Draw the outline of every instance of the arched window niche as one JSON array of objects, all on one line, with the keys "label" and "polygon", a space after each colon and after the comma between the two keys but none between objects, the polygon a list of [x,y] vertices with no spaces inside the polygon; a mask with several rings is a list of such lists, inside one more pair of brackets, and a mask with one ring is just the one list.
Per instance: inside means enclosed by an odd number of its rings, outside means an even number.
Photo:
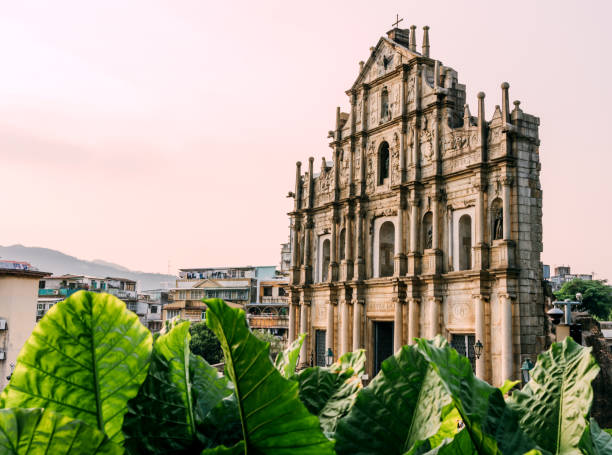
[{"label": "arched window niche", "polygon": [[388,277],[393,276],[394,268],[395,233],[395,225],[390,221],[385,221],[381,226],[379,232],[379,249],[378,253],[379,263],[379,270],[378,277]]},{"label": "arched window niche", "polygon": [[385,181],[389,176],[389,144],[385,141],[383,141],[379,148],[378,155],[378,185],[384,185]]},{"label": "arched window niche", "polygon": [[472,218],[466,214],[459,219],[458,228],[459,252],[459,270],[470,270],[472,267]]},{"label": "arched window niche", "polygon": [[328,275],[330,262],[330,239],[325,239],[322,244],[321,259],[321,281],[325,283],[328,279]]},{"label": "arched window niche", "polygon": [[346,259],[346,228],[343,228],[340,233],[339,240],[339,260],[341,261]]},{"label": "arched window niche", "polygon": [[384,121],[388,120],[390,118],[389,103],[389,97],[388,88],[384,87],[381,94],[381,122]]},{"label": "arched window niche", "polygon": [[422,241],[423,249],[427,250],[433,248],[433,221],[432,223],[433,217],[432,212],[428,212],[423,216],[422,235]]},{"label": "arched window niche", "polygon": [[503,225],[503,203],[500,198],[496,198],[491,204],[490,215],[491,220],[490,224],[491,228],[491,241],[497,240],[501,240],[504,238]]}]

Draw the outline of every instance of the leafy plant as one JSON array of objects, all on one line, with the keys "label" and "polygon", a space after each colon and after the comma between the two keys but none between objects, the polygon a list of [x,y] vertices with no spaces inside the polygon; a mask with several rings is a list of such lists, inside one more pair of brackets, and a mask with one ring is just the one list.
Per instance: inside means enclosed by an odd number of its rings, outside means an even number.
[{"label": "leafy plant", "polygon": [[73,418],[82,420],[103,432],[112,440],[119,443],[123,442],[122,424],[128,401],[136,395],[139,387],[146,377],[152,348],[152,335],[140,322],[136,314],[127,310],[124,303],[111,295],[80,291],[63,301],[53,306],[35,328],[17,358],[17,364],[10,381],[1,396],[2,408],[46,408]]},{"label": "leafy plant", "polygon": [[297,382],[284,379],[269,359],[269,346],[255,337],[248,328],[243,311],[231,308],[219,299],[207,299],[206,323],[219,339],[224,352],[226,373],[234,384],[242,427],[245,452],[272,454],[290,453],[295,454],[333,454],[332,445],[319,428],[318,419],[310,414],[299,400]]},{"label": "leafy plant", "polygon": [[338,361],[329,367],[311,367],[304,370],[296,377],[299,383],[299,394],[300,398],[310,412],[318,417],[322,430],[331,438],[336,430],[337,422],[348,413],[354,402],[358,393],[362,388],[361,377],[365,369],[365,350],[360,351],[347,353],[340,357]]},{"label": "leafy plant", "polygon": [[578,445],[588,427],[588,419],[592,398],[591,381],[597,376],[599,369],[590,353],[591,348],[584,348],[573,341],[570,336],[561,343],[555,343],[548,352],[539,355],[537,363],[531,373],[531,381],[520,391],[514,392],[509,402],[510,406],[519,413],[521,426],[542,448],[556,454],[580,453]]},{"label": "leafy plant", "polygon": [[286,349],[278,354],[275,361],[275,366],[282,376],[290,380],[294,376],[299,356],[300,350],[304,341],[306,334],[300,334],[298,338],[291,343]]},{"label": "leafy plant", "polygon": [[14,408],[16,409],[0,409],[0,452],[7,455],[66,454],[78,455],[83,454],[114,455],[123,453],[123,449],[109,440],[103,432],[78,420],[38,408],[26,409]]},{"label": "leafy plant", "polygon": [[[198,435],[196,413],[201,420],[223,399],[232,394],[227,379],[218,376],[216,369],[208,365],[204,360],[190,352],[189,322],[180,322],[169,332],[160,336],[155,342],[149,373],[137,396],[128,403],[129,411],[125,419],[123,430],[126,435],[126,446],[132,454],[160,453],[191,453],[196,447],[205,448],[200,438],[207,442],[205,435]],[[209,442],[208,446],[215,445]]]},{"label": "leafy plant", "polygon": [[190,323],[174,321],[153,342],[150,334],[120,300],[104,294],[79,292],[47,312],[20,353],[14,375],[1,397],[0,422],[0,452],[11,454],[75,454],[79,453],[122,454],[201,453],[205,455],[360,454],[439,455],[573,454],[612,455],[612,436],[588,418],[592,396],[591,382],[599,370],[588,350],[567,339],[539,357],[528,384],[505,401],[504,397],[517,383],[508,381],[498,390],[475,377],[468,359],[459,355],[440,337],[434,340],[418,340],[417,345],[406,346],[382,363],[382,370],[365,389],[359,381],[365,366],[365,351],[345,354],[332,366],[308,368],[296,374],[296,364],[303,336],[277,357],[275,366],[269,356],[269,344],[258,339],[247,326],[243,311],[230,308],[218,299],[208,300],[207,324],[219,341],[225,357],[225,378],[190,349]]},{"label": "leafy plant", "polygon": [[202,357],[210,364],[216,364],[223,361],[223,353],[219,341],[211,330],[206,325],[204,322],[198,322],[191,325],[189,331],[191,336],[190,345],[191,352]]}]

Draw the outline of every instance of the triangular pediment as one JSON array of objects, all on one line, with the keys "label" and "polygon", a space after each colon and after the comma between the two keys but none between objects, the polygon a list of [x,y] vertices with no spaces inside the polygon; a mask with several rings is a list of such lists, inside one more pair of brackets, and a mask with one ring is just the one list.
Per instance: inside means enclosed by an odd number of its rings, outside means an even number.
[{"label": "triangular pediment", "polygon": [[219,283],[213,280],[209,279],[204,279],[195,285],[194,288],[209,288],[213,287],[217,288],[221,286],[220,285]]},{"label": "triangular pediment", "polygon": [[362,84],[370,82],[394,70],[398,65],[406,63],[413,58],[421,55],[419,53],[411,51],[406,47],[385,37],[381,37],[368,59],[365,63],[351,89],[353,89]]}]

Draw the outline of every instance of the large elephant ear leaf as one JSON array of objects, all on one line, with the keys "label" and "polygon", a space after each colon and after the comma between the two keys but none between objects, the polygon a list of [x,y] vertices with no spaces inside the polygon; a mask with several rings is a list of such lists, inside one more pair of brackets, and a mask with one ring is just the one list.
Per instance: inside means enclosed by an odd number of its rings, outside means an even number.
[{"label": "large elephant ear leaf", "polygon": [[123,453],[123,448],[109,440],[105,434],[97,429],[78,420],[38,408],[25,409],[17,408],[10,409],[0,409],[0,453],[7,455],[35,455],[40,454],[69,455],[94,454],[99,455],[119,455]]},{"label": "large elephant ear leaf", "polygon": [[441,336],[432,341],[421,339],[417,340],[419,350],[432,368],[436,371],[445,390],[451,398],[465,425],[465,430],[470,437],[478,454],[483,455],[488,455],[525,453],[536,448],[536,444],[521,430],[518,424],[519,416],[506,403],[500,390],[475,377],[469,358],[460,355],[448,345],[439,341]]},{"label": "large elephant ear leaf", "polygon": [[185,451],[191,453],[195,447],[203,447],[196,433],[196,405],[200,408],[199,412],[205,414],[218,404],[222,399],[232,393],[225,378],[219,376],[216,370],[199,357],[191,354],[189,347],[189,322],[181,322],[173,327],[169,332],[160,336],[155,343],[149,373],[137,396],[128,403],[129,411],[126,415],[123,430],[126,437],[125,444],[131,454],[144,453],[159,454],[171,452],[178,453]]},{"label": "large elephant ear leaf", "polygon": [[580,447],[585,454],[590,455],[612,455],[612,435],[601,429],[594,419],[591,418],[589,427],[586,429],[580,442]]},{"label": "large elephant ear leaf", "polygon": [[333,454],[332,443],[321,432],[317,418],[309,413],[298,397],[298,382],[283,378],[269,358],[269,346],[250,333],[243,310],[231,308],[219,299],[209,299],[204,301],[208,308],[206,315],[206,323],[219,339],[225,356],[225,372],[234,384],[246,453],[269,454]]},{"label": "large elephant ear leaf", "polygon": [[361,377],[365,372],[366,357],[364,348],[356,351],[344,353],[338,360],[338,361],[331,365],[329,369],[334,372],[345,372],[352,369],[353,375]]},{"label": "large elephant ear leaf", "polygon": [[593,395],[591,383],[598,373],[599,368],[590,353],[590,348],[582,347],[568,337],[561,343],[554,343],[548,351],[539,355],[535,366],[531,373],[531,379],[521,391],[515,391],[507,403],[520,414],[520,426],[542,448],[556,454],[580,454],[579,443],[588,425],[588,417]]},{"label": "large elephant ear leaf", "polygon": [[415,346],[404,346],[398,353],[382,362],[381,372],[359,394],[347,416],[339,422],[335,433],[337,454],[357,454],[404,454],[416,444],[433,436],[439,431],[443,410],[451,401],[438,376],[429,363]]},{"label": "large elephant ear leaf", "polygon": [[275,366],[284,378],[290,379],[294,377],[301,348],[305,338],[306,334],[302,334],[295,340],[283,351],[278,354],[275,361]]},{"label": "large elephant ear leaf", "polygon": [[53,307],[37,325],[18,356],[17,364],[10,381],[2,396],[2,407],[46,408],[87,423],[106,433],[111,440],[119,443],[123,441],[122,425],[128,401],[136,395],[147,374],[152,346],[152,334],[140,322],[136,314],[128,310],[123,302],[111,295],[80,291]]}]

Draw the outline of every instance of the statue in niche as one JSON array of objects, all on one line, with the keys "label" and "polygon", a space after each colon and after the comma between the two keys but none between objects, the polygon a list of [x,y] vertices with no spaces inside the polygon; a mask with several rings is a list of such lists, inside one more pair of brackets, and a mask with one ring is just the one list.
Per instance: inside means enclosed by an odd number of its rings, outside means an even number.
[{"label": "statue in niche", "polygon": [[425,248],[428,249],[432,249],[433,239],[433,235],[432,226],[430,225],[427,230],[426,237],[426,243]]},{"label": "statue in niche", "polygon": [[498,240],[503,239],[503,209],[498,207],[495,213],[495,214],[493,230],[493,238],[494,240]]}]

